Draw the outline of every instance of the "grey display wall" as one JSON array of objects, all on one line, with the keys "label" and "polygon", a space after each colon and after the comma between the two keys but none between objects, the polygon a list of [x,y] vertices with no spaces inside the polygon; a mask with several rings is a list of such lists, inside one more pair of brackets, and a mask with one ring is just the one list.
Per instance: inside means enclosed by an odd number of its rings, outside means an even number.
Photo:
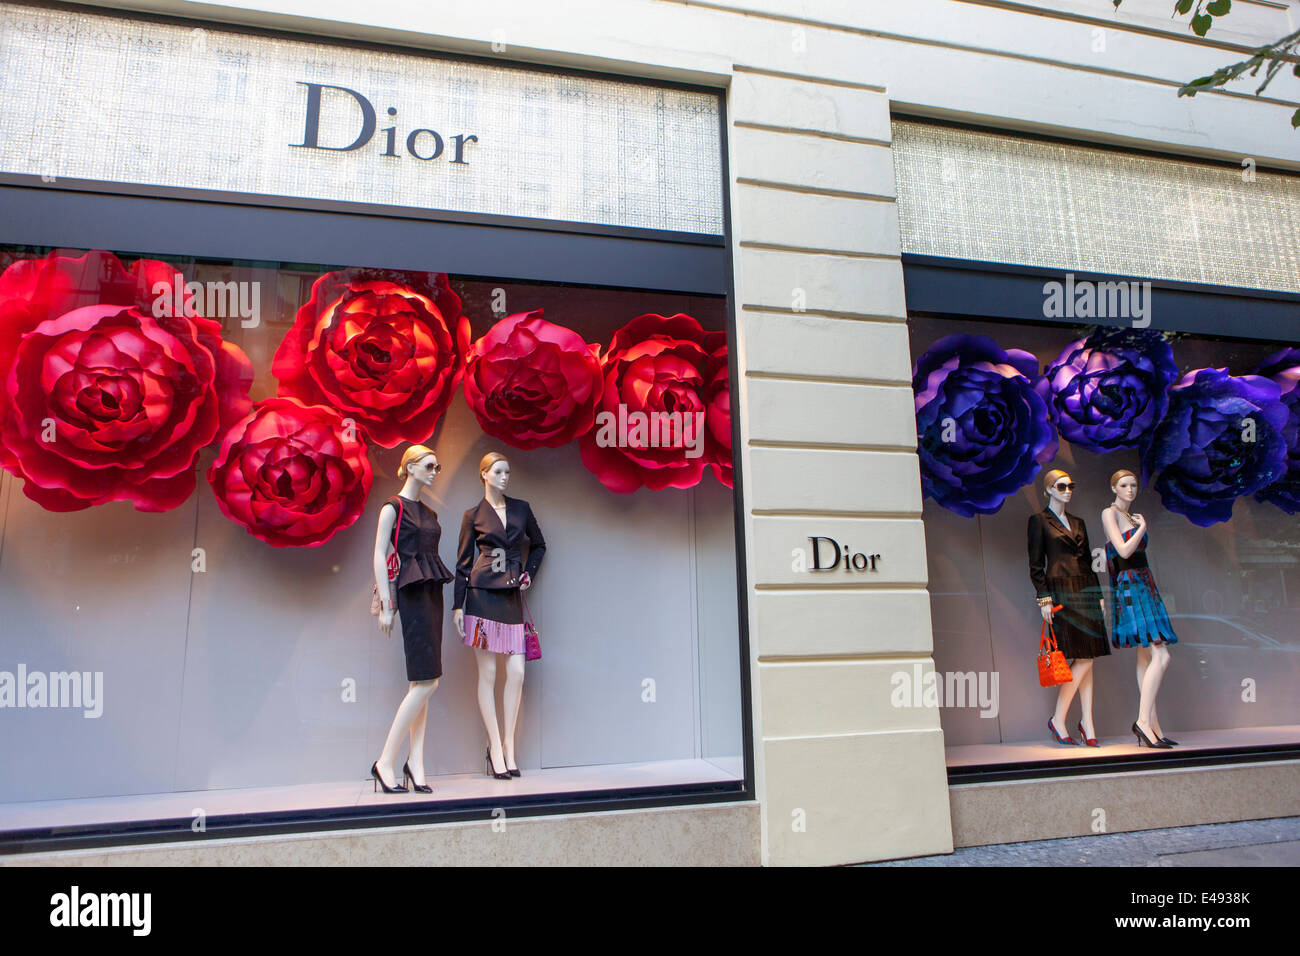
[{"label": "grey display wall", "polygon": [[[1300,703],[1300,520],[1269,504],[1238,498],[1231,521],[1203,529],[1163,507],[1157,492],[1148,485],[1141,487],[1133,510],[1148,518],[1150,565],[1179,639],[1159,694],[1158,711],[1165,732],[1295,724]],[[1029,514],[1046,506],[1040,489],[1042,473],[1057,467],[1068,471],[1077,485],[1069,511],[1085,520],[1092,548],[1105,547],[1100,512],[1114,500],[1108,480],[1120,468],[1142,473],[1136,450],[1099,456],[1063,443],[1056,459],[1044,466],[1033,486],[1021,489],[994,515],[966,519],[926,500],[924,509],[937,672],[997,673],[999,705],[997,717],[981,717],[979,707],[942,707],[941,720],[947,746],[1047,739],[1045,722],[1055,704],[1056,690],[1039,687],[1035,659],[1041,623],[1028,573],[1026,525]],[[914,318],[909,320],[914,360],[936,339],[954,332],[990,336],[1003,348],[1021,348],[1036,355],[1042,366],[1079,335],[1072,328]],[[1136,716],[1138,700],[1134,649],[1114,649],[1094,665],[1094,714],[1099,735],[1122,736]],[[1180,372],[1213,365],[1243,375],[1279,346],[1181,337],[1172,344]],[[1254,682],[1255,700],[1243,700],[1243,681]],[[1099,575],[1106,593],[1109,626],[1109,578]],[[1077,699],[1070,713],[1071,732],[1078,713]]]},{"label": "grey display wall", "polygon": [[[6,474],[0,480],[0,670],[103,672],[103,716],[86,718],[80,709],[6,709],[0,712],[0,802],[362,779],[376,757],[406,684],[399,631],[386,639],[369,613],[371,558],[379,506],[398,489],[399,449],[371,449],[376,479],[362,519],[319,548],[273,549],[222,516],[203,474],[214,452],[202,453],[198,492],[176,511],[145,515],[120,502],[69,514],[48,513],[22,495],[19,481]],[[519,743],[522,769],[740,755],[742,746],[733,497],[709,472],[697,489],[614,495],[581,465],[576,445],[523,452],[486,437],[458,393],[433,443],[443,466],[431,500],[443,526],[441,558],[453,567],[460,516],[482,496],[476,465],[487,450],[504,450],[513,464],[510,495],[530,501],[548,543],[546,559],[528,600],[542,636],[544,659],[528,666]],[[430,773],[482,772],[485,735],[475,705],[476,666],[451,625],[452,587],[447,585],[443,640],[444,679],[430,703],[425,765]],[[545,306],[548,316],[599,342],[642,311],[691,311],[708,327],[722,327],[720,300],[544,286],[508,286],[511,312]],[[263,284],[265,327],[225,330],[249,352],[257,370],[254,400],[273,391],[268,359],[292,314],[285,304],[300,292],[288,280]],[[476,309],[498,283],[456,283],[479,337],[493,317]],[[205,571],[192,571],[194,548],[204,548]],[[654,680],[654,702],[644,700],[645,680]]]}]

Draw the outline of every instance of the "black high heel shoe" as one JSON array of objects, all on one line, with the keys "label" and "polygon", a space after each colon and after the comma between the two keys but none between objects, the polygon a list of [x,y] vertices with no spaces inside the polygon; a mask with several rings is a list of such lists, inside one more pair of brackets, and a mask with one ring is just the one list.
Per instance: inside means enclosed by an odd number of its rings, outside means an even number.
[{"label": "black high heel shoe", "polygon": [[1156,749],[1170,749],[1171,745],[1162,741],[1156,742],[1151,741],[1142,731],[1135,721],[1131,728],[1138,740],[1137,746],[1141,747],[1144,744],[1148,747]]},{"label": "black high heel shoe", "polygon": [[403,772],[404,770],[404,783],[407,783],[411,788],[417,792],[426,793],[431,793],[433,788],[427,785],[422,785],[416,784],[409,768],[409,760],[404,763]]},{"label": "black high heel shoe", "polygon": [[377,792],[380,786],[385,793],[406,793],[407,791],[405,787],[397,785],[391,787],[384,782],[377,769],[377,761],[372,766],[370,773],[375,782],[375,791]]},{"label": "black high heel shoe", "polygon": [[520,777],[521,773],[518,768],[511,768],[507,765],[507,773],[512,777]]},{"label": "black high heel shoe", "polygon": [[1158,739],[1160,742],[1165,744],[1171,747],[1178,745],[1178,742],[1169,738],[1161,735]]},{"label": "black high heel shoe", "polygon": [[508,771],[502,772],[496,772],[491,760],[490,751],[490,747],[485,749],[485,759],[486,773],[494,778],[508,780],[512,778]]}]

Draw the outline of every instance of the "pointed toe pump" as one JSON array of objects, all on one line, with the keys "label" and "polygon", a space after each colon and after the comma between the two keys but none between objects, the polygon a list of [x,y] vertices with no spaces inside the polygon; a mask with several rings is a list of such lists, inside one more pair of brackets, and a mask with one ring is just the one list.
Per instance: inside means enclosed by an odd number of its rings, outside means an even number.
[{"label": "pointed toe pump", "polygon": [[485,750],[485,756],[486,774],[497,779],[507,780],[512,779],[512,775],[507,771],[497,772],[493,766],[490,754],[490,747]]},{"label": "pointed toe pump", "polygon": [[414,778],[409,768],[409,761],[404,763],[403,771],[404,775],[404,783],[415,791],[422,793],[431,793],[433,788],[427,785],[422,785],[415,783]]},{"label": "pointed toe pump", "polygon": [[370,773],[375,782],[375,791],[382,787],[384,793],[403,793],[407,792],[406,788],[399,785],[395,785],[391,787],[384,782],[377,769],[377,762],[372,765]]},{"label": "pointed toe pump", "polygon": [[1097,739],[1092,737],[1088,737],[1084,730],[1080,721],[1077,725],[1077,729],[1087,746],[1092,747],[1099,747],[1099,743]]},{"label": "pointed toe pump", "polygon": [[1048,724],[1049,730],[1057,743],[1068,745],[1077,745],[1077,743],[1073,738],[1068,736],[1063,738],[1056,730],[1052,719],[1049,718]]},{"label": "pointed toe pump", "polygon": [[1171,745],[1162,741],[1158,741],[1154,742],[1144,734],[1135,721],[1130,728],[1137,738],[1137,746],[1145,746],[1156,749],[1171,749]]}]

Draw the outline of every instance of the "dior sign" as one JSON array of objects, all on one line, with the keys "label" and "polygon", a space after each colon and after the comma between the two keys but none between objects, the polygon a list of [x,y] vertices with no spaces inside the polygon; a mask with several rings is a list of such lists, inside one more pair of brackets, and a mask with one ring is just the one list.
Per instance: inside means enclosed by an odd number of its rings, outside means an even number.
[{"label": "dior sign", "polygon": [[[374,136],[378,121],[375,107],[365,95],[349,88],[335,85],[297,81],[307,88],[306,111],[302,143],[291,143],[293,147],[344,152],[348,152],[364,148]],[[404,136],[405,152],[417,160],[432,161],[444,155],[447,147],[451,148],[448,161],[455,164],[469,165],[464,153],[468,143],[478,143],[478,135],[461,133],[444,140],[443,135],[436,130],[421,127],[412,129]],[[329,100],[335,110],[351,110],[352,105],[360,108],[360,126],[353,140],[347,145],[326,145],[319,142],[323,91],[332,91]],[[379,156],[397,158],[398,126],[394,124],[383,129],[383,148]],[[391,106],[386,109],[388,117],[395,119],[398,111]]]}]

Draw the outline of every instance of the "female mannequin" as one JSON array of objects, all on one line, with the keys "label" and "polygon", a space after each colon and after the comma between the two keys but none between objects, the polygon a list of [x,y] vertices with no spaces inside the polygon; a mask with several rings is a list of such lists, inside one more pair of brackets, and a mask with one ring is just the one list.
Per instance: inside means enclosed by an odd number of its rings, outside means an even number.
[{"label": "female mannequin", "polygon": [[[395,779],[395,759],[403,737],[409,734],[410,756],[403,768],[404,777],[418,792],[432,792],[424,783],[423,746],[429,698],[436,689],[441,675],[441,630],[443,615],[443,586],[453,578],[437,554],[441,531],[436,513],[421,500],[421,492],[430,487],[440,468],[435,453],[425,445],[411,445],[403,455],[397,477],[406,478],[399,494],[389,499],[380,509],[373,559],[373,574],[383,602],[378,625],[386,635],[391,634],[395,613],[400,613],[409,688],[396,713],[381,754],[371,767],[371,775],[384,792],[406,792],[406,787],[388,782]],[[391,605],[386,557],[393,541],[400,503],[401,526],[397,531],[397,553],[401,564],[396,582],[397,608]]]},{"label": "female mannequin", "polygon": [[1112,642],[1116,648],[1137,646],[1137,678],[1140,692],[1139,715],[1132,728],[1139,744],[1166,750],[1177,742],[1163,736],[1156,712],[1156,696],[1170,660],[1169,645],[1178,641],[1148,565],[1146,553],[1147,527],[1144,516],[1130,513],[1137,494],[1138,481],[1133,472],[1121,469],[1111,477],[1111,486],[1116,496],[1113,504],[1102,512],[1103,525],[1108,539],[1106,551],[1112,598]]},{"label": "female mannequin", "polygon": [[[484,485],[484,499],[463,514],[456,571],[454,622],[464,644],[474,648],[478,669],[478,703],[489,741],[487,760],[491,775],[499,779],[521,776],[515,757],[514,740],[524,677],[524,632],[521,593],[530,587],[547,547],[528,502],[504,496],[511,470],[504,455],[492,451],[480,462],[480,476]],[[503,728],[499,730],[496,716],[495,689],[498,654],[506,656]],[[526,536],[529,546],[527,565],[523,563],[521,549]]]},{"label": "female mannequin", "polygon": [[[1049,505],[1044,510],[1030,516],[1027,529],[1030,576],[1035,588],[1043,620],[1053,627],[1061,653],[1069,660],[1073,681],[1059,686],[1055,714],[1049,721],[1049,729],[1059,744],[1076,744],[1072,736],[1064,733],[1067,711],[1077,691],[1080,700],[1081,719],[1077,727],[1088,746],[1097,746],[1092,714],[1092,659],[1110,653],[1106,638],[1100,582],[1092,568],[1092,554],[1084,520],[1065,512],[1075,486],[1066,471],[1052,470],[1043,479]],[[1062,606],[1058,615],[1053,612],[1054,605]]]}]

